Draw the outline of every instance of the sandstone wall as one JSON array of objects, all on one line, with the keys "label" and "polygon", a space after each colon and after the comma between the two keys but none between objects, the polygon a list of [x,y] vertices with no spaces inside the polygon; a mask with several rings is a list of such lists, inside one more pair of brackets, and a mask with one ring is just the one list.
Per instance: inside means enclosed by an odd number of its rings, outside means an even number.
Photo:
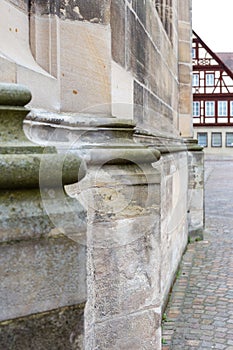
[{"label": "sandstone wall", "polygon": [[[190,136],[190,107],[189,92],[191,66],[190,61],[190,4],[174,1],[169,3],[152,1],[87,1],[31,1],[27,3],[23,1],[11,1],[3,0],[1,4],[1,15],[10,13],[14,23],[6,16],[6,23],[2,27],[2,38],[10,37],[0,48],[2,55],[2,67],[7,65],[8,74],[4,73],[5,69],[1,70],[1,80],[25,83],[33,93],[32,106],[74,112],[81,111],[134,119],[139,124],[151,131],[170,131],[174,133],[177,128],[185,128],[184,136]],[[158,3],[164,4],[164,14],[159,10]],[[27,8],[31,15],[27,16]],[[183,118],[179,124],[179,117]]]},{"label": "sandstone wall", "polygon": [[[19,213],[23,205],[29,209],[23,212],[26,219],[12,218],[12,203],[5,209],[10,220],[1,222],[8,228],[3,233],[3,262],[4,283],[2,293],[5,307],[3,318],[9,327],[3,327],[3,339],[12,339],[14,332],[21,334],[21,343],[25,328],[33,335],[34,343],[26,342],[24,350],[40,341],[34,334],[35,325],[44,334],[44,321],[57,334],[65,313],[72,322],[69,332],[64,325],[64,344],[75,349],[147,349],[161,349],[161,319],[162,311],[188,238],[188,228],[195,227],[195,215],[198,214],[198,230],[201,226],[201,206],[196,206],[204,191],[196,187],[195,174],[201,174],[201,154],[193,154],[189,142],[184,143],[182,137],[192,137],[191,112],[191,66],[190,62],[191,26],[190,1],[174,0],[118,0],[32,1],[2,0],[0,7],[3,24],[0,29],[0,81],[23,83],[29,87],[33,97],[28,106],[34,110],[24,121],[26,136],[41,147],[48,146],[47,152],[72,155],[86,164],[86,177],[74,185],[66,187],[66,197],[62,182],[57,181],[55,172],[50,173],[49,188],[38,185],[27,193],[22,188],[17,207]],[[73,331],[73,312],[79,318],[77,330]],[[38,169],[48,178],[41,158]],[[21,237],[17,239],[16,229],[19,225]],[[31,156],[33,165],[40,158]],[[82,320],[83,307],[86,300],[85,316]],[[7,189],[7,185],[3,190],[3,204]],[[11,158],[11,164],[18,164],[15,158]],[[30,198],[35,195],[34,208]],[[17,197],[14,187],[12,199]],[[20,151],[28,152],[18,144]],[[44,346],[50,349],[49,340]],[[6,255],[13,257],[7,262]],[[60,189],[54,192],[55,184]],[[66,336],[70,332],[69,342]],[[39,228],[34,223],[39,221]]]}]

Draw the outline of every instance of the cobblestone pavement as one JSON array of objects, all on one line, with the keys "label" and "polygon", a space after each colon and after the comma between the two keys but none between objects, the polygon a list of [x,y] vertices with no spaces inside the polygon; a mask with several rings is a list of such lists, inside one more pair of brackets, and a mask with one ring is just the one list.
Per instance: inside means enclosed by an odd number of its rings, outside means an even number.
[{"label": "cobblestone pavement", "polygon": [[162,350],[221,349],[233,350],[233,161],[210,161],[206,162],[206,172],[205,197],[206,229],[204,240],[189,245],[183,259],[166,311],[164,315],[162,346]]}]

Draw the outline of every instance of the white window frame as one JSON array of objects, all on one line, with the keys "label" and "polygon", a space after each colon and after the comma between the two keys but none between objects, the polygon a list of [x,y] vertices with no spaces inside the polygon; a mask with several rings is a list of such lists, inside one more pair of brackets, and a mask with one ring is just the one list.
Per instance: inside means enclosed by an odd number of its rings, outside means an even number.
[{"label": "white window frame", "polygon": [[218,101],[218,116],[227,116],[228,114],[227,101]]},{"label": "white window frame", "polygon": [[214,73],[206,73],[205,77],[206,85],[207,86],[214,86]]},{"label": "white window frame", "polygon": [[193,116],[195,117],[199,117],[200,115],[200,102],[198,101],[193,101]]},{"label": "white window frame", "polygon": [[[199,132],[197,133],[198,145],[199,145],[203,147],[208,147],[208,133],[206,132]],[[205,140],[205,142],[201,142],[200,138],[204,138]]]},{"label": "white window frame", "polygon": [[230,101],[230,116],[233,116],[233,101]]},{"label": "white window frame", "polygon": [[194,48],[192,48],[192,58],[195,59],[196,57],[196,49]]},{"label": "white window frame", "polygon": [[210,115],[211,117],[215,116],[215,102],[213,101],[205,101],[205,116],[209,117]]},{"label": "white window frame", "polygon": [[[226,147],[233,147],[233,132],[226,132]],[[229,138],[230,137],[231,138],[231,142],[228,141],[230,141]]]},{"label": "white window frame", "polygon": [[[222,146],[222,133],[220,132],[212,132],[211,135],[211,147],[221,148]],[[219,141],[221,142],[215,142],[219,140],[216,140],[217,136],[220,136]]]},{"label": "white window frame", "polygon": [[199,74],[195,73],[193,73],[192,80],[192,86],[196,87],[199,86]]}]

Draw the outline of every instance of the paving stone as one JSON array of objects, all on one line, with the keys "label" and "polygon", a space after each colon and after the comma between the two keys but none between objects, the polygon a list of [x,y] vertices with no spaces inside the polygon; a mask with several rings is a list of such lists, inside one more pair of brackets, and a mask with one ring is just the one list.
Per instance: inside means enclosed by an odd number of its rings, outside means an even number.
[{"label": "paving stone", "polygon": [[216,344],[215,347],[215,349],[229,349],[227,348],[226,347],[226,346],[222,344]]},{"label": "paving stone", "polygon": [[[189,244],[180,267],[180,277],[176,280],[167,309],[166,313],[173,315],[171,326],[167,321],[163,327],[163,332],[170,337],[168,343],[163,345],[162,350],[190,350],[194,349],[199,350],[215,349],[224,350],[233,350],[233,257],[232,253],[233,247],[233,222],[232,207],[233,181],[233,162],[219,159],[216,161],[206,159],[206,172],[209,176],[205,184],[205,197],[206,231],[203,241]],[[169,329],[171,333],[166,333]]]}]

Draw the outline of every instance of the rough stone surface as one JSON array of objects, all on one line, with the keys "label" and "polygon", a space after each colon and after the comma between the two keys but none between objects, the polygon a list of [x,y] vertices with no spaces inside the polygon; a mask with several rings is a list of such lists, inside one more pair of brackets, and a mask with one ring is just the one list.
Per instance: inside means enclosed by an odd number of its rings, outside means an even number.
[{"label": "rough stone surface", "polygon": [[[112,33],[112,56],[115,62],[119,64],[123,67],[125,67],[125,53],[126,49],[125,44],[125,28],[126,30],[125,6],[124,2],[118,0],[116,1],[111,1],[111,25],[114,29]],[[120,36],[121,40],[118,40]]]},{"label": "rough stone surface", "polygon": [[8,60],[0,55],[0,72],[1,82],[10,83],[15,83],[16,81],[16,66],[14,62],[9,60]]},{"label": "rough stone surface", "polygon": [[36,349],[37,350],[80,350],[84,349],[83,344],[84,320],[83,313],[84,315],[84,304],[67,307],[23,318],[10,320],[7,322],[0,323],[0,348],[3,349],[26,350]]},{"label": "rough stone surface", "polygon": [[[117,185],[117,178],[115,173],[116,169],[113,165],[105,165],[97,175],[94,169],[90,169],[90,176],[97,183],[101,180],[102,186],[98,188],[97,193],[93,192],[89,203],[87,237],[87,266],[95,266],[95,274],[91,270],[87,276],[88,301],[86,307],[86,347],[92,349],[100,347],[102,349],[112,349],[132,347],[152,349],[159,343],[157,335],[160,331],[160,285],[159,281],[160,271],[160,238],[158,210],[160,197],[153,194],[158,191],[157,176],[157,171],[144,163],[143,171],[135,165],[128,165],[121,168],[121,178],[126,178],[126,184]],[[117,193],[106,191],[109,177],[117,190]],[[143,186],[141,177],[145,177],[150,174],[150,181]],[[136,345],[135,332],[141,344]],[[157,306],[157,313],[153,312]],[[133,186],[129,185],[133,180]]]},{"label": "rough stone surface", "polygon": [[17,106],[24,106],[30,102],[31,98],[31,93],[25,86],[17,84],[18,85],[4,83],[0,83],[0,105]]},{"label": "rough stone surface", "polygon": [[[83,194],[80,199],[88,210],[87,237],[84,230],[73,231],[68,225],[68,237],[77,235],[75,242],[87,244],[87,305],[85,313],[85,350],[91,350],[97,347],[105,349],[160,349],[161,330],[160,326],[161,308],[187,240],[187,215],[188,164],[181,146],[181,142],[178,136],[180,117],[191,122],[188,106],[192,99],[180,93],[186,89],[187,77],[183,71],[179,79],[179,64],[186,64],[190,53],[186,37],[180,38],[179,24],[190,14],[190,1],[184,1],[179,12],[178,2],[174,0],[171,21],[155,6],[155,1],[124,0],[31,1],[30,27],[27,14],[3,0],[0,4],[0,11],[3,15],[3,24],[0,28],[0,50],[16,63],[16,80],[29,84],[34,96],[31,103],[34,107],[85,114],[86,124],[80,122],[80,115],[68,116],[71,120],[53,128],[44,120],[34,120],[35,124],[44,123],[39,136],[35,132],[32,137],[52,138],[60,150],[75,143],[74,155],[81,151],[91,168],[82,184]],[[21,265],[13,264],[13,270],[22,278],[29,295],[34,295],[37,305],[42,307],[33,311],[33,305],[29,301],[29,313],[80,302],[81,292],[73,293],[81,271],[72,271],[73,259],[81,258],[84,248],[77,245],[82,251],[70,256],[68,247],[63,245],[64,238],[59,236],[59,229],[64,226],[62,212],[69,221],[69,205],[64,194],[45,190],[43,204],[56,228],[48,233],[55,236],[47,239],[47,231],[50,226],[45,217],[41,219],[40,202],[23,193],[25,201],[19,199],[14,222],[13,213],[13,204],[7,208],[10,219],[7,234],[14,234],[14,245],[2,244],[12,261],[17,257]],[[140,145],[132,148],[132,124],[127,126],[119,120],[123,117],[133,119],[133,109],[139,127],[146,130]],[[16,299],[11,295],[11,301],[19,300],[19,307],[28,303],[18,287],[20,281],[10,273],[6,291],[12,283],[16,285]],[[89,116],[115,117],[115,125],[97,125]],[[42,286],[46,292],[40,291],[38,300],[34,289],[41,275],[42,282],[51,284],[55,295],[50,291],[48,284]],[[16,242],[17,221],[24,241]],[[56,304],[63,286],[67,287],[61,304]],[[77,222],[80,222],[79,213],[86,214],[81,207],[77,212]],[[160,154],[156,146],[165,149],[159,162]],[[35,214],[34,221],[30,215],[30,203]],[[28,224],[31,236],[27,237],[26,228]],[[139,105],[138,109],[133,107],[133,99]],[[20,209],[24,215],[19,221]],[[190,128],[184,132],[190,135]],[[22,273],[25,268],[29,274]],[[67,281],[64,275],[68,271]],[[13,222],[14,230],[10,229]]]},{"label": "rough stone surface", "polygon": [[199,238],[199,239],[203,238],[204,226],[204,153],[201,151],[192,151],[194,152],[189,151],[188,153],[189,171],[189,175],[188,206],[189,238],[192,240]]},{"label": "rough stone surface", "polygon": [[[40,349],[47,347],[49,349],[54,348],[60,339],[62,343],[67,342],[67,333],[73,322],[66,323],[67,314],[75,310],[66,311],[65,307],[82,303],[86,301],[86,252],[84,236],[80,241],[80,234],[85,232],[85,223],[81,230],[76,221],[85,222],[85,213],[75,200],[68,198],[64,192],[62,182],[58,181],[55,191],[52,184],[56,184],[59,173],[48,171],[48,166],[56,168],[53,164],[60,165],[52,147],[48,147],[47,151],[52,153],[43,155],[46,164],[45,171],[43,176],[42,157],[43,147],[38,146],[26,139],[23,130],[23,120],[28,112],[23,106],[31,97],[30,91],[20,86],[1,84],[0,88],[2,104],[0,108],[1,142],[1,152],[0,161],[2,168],[0,180],[0,218],[1,284],[0,291],[1,299],[0,333],[1,331],[0,344],[5,348],[28,349],[34,347]],[[82,348],[83,326],[82,320],[82,327],[78,326],[77,335],[73,333],[71,343],[77,342],[75,349]],[[49,174],[53,179],[50,186],[46,179]],[[59,334],[59,325],[66,325]],[[48,312],[58,308],[64,308],[57,312]],[[51,337],[45,336],[51,332]],[[77,314],[81,317],[82,311]],[[63,158],[61,165],[65,163]],[[67,237],[61,235],[66,233]],[[80,215],[82,211],[84,216]]]},{"label": "rough stone surface", "polygon": [[[61,0],[30,0],[29,3],[31,12],[40,15],[56,15],[64,19],[84,21],[89,21],[93,23],[109,23],[109,8],[110,4],[109,0]],[[10,0],[13,2],[19,2],[24,0]]]},{"label": "rough stone surface", "polygon": [[86,297],[85,268],[85,247],[78,244],[66,238],[51,238],[34,241],[23,241],[16,243],[10,242],[1,246],[1,321],[46,311],[67,305],[73,305],[85,301]]},{"label": "rough stone surface", "polygon": [[52,189],[57,187],[75,182],[79,180],[85,175],[85,171],[80,171],[80,165],[81,161],[77,157],[58,155],[54,154],[46,155],[37,154],[15,155],[6,155],[0,157],[0,165],[3,169],[0,175],[0,188],[8,190],[12,189],[29,188],[34,188],[39,187],[39,184],[43,182],[43,187],[48,186]]},{"label": "rough stone surface", "polygon": [[[101,25],[95,25],[88,22],[78,22],[80,21],[70,22],[62,21],[60,24],[60,34],[61,44],[60,48],[63,53],[60,62],[62,90],[61,96],[62,98],[61,109],[76,112],[90,113],[95,112],[100,114],[111,115],[111,96],[110,92],[111,86],[111,56],[110,27]],[[71,52],[70,42],[73,43]],[[78,41],[77,39],[78,32]]]},{"label": "rough stone surface", "polygon": [[[134,120],[140,120],[144,128],[149,129],[152,127],[160,129],[161,120],[164,118],[172,121],[175,117],[174,109],[177,109],[177,99],[172,98],[174,90],[177,89],[177,82],[176,78],[178,73],[176,64],[175,63],[178,58],[177,53],[178,48],[170,42],[161,27],[161,22],[157,12],[153,3],[149,1],[136,1],[127,2],[114,1],[111,6],[112,14],[111,20],[112,36],[112,57],[118,64],[130,71],[134,79],[134,103],[142,105],[141,117],[139,117],[139,109],[135,110]],[[139,85],[145,98],[138,101],[138,94],[137,90]],[[173,20],[175,21],[176,13],[174,10]],[[148,110],[147,114],[142,110]],[[156,118],[160,119],[159,124]],[[121,35],[121,40],[118,39]],[[173,31],[176,32],[177,28]]]},{"label": "rough stone surface", "polygon": [[[163,303],[169,291],[171,285],[182,254],[187,244],[187,220],[186,216],[187,208],[187,193],[186,188],[188,180],[187,165],[187,155],[185,153],[169,154],[164,157],[163,163],[161,163],[161,262],[162,260],[161,269],[161,291],[163,298],[162,304]],[[176,243],[179,239],[179,245]]]},{"label": "rough stone surface", "polygon": [[[0,106],[0,123],[1,129],[0,133],[1,147],[1,153],[17,153],[16,149],[18,146],[21,152],[20,146],[24,146],[25,150],[28,145],[31,149],[33,145],[27,139],[24,134],[23,129],[23,120],[29,112],[26,108],[22,107]],[[11,152],[11,148],[14,150]]]},{"label": "rough stone surface", "polygon": [[192,112],[192,108],[190,96],[192,95],[192,89],[191,76],[190,72],[192,71],[191,58],[191,27],[191,12],[189,6],[184,6],[182,0],[179,0],[178,3],[179,8],[178,17],[178,39],[179,43],[178,47],[179,67],[179,122],[179,126],[180,134],[184,137],[193,137],[193,131],[192,118],[190,118]]},{"label": "rough stone surface", "polygon": [[30,0],[10,0],[8,1],[22,10],[26,11],[24,12],[28,11],[28,7],[29,1],[32,1]]},{"label": "rough stone surface", "polygon": [[[180,61],[180,65],[186,64],[190,56],[190,51],[187,38],[179,28],[186,24],[186,33],[190,30],[189,22],[184,22],[190,11],[189,3],[178,10],[173,4],[172,17],[168,20],[172,22],[172,31],[166,33],[166,20],[161,19],[153,1],[133,1],[105,0],[85,1],[81,0],[67,1],[33,0],[30,8],[38,14],[30,18],[30,44],[36,62],[48,72],[58,79],[57,81],[50,79],[46,75],[29,80],[29,75],[34,76],[35,74],[19,67],[17,78],[30,86],[34,97],[33,103],[40,107],[44,101],[54,109],[73,111],[88,109],[94,112],[110,115],[112,111],[111,103],[133,104],[131,98],[134,94],[133,81],[129,88],[130,92],[127,101],[117,98],[117,91],[111,87],[110,75],[111,67],[111,58],[130,73],[135,83],[139,82],[142,89],[147,97],[142,101],[144,109],[150,109],[154,115],[149,121],[146,115],[144,121],[144,127],[150,130],[150,125],[160,130],[158,120],[169,117],[178,127],[177,116],[178,108],[177,104],[178,84],[178,75],[177,62]],[[43,89],[37,89],[35,85],[39,80],[50,90],[50,102],[46,99],[48,94],[43,94]],[[187,74],[181,73],[180,78],[181,86],[190,77],[191,65]],[[27,40],[29,27],[25,26],[22,37],[21,30],[17,32],[23,39],[24,45]],[[3,47],[3,52],[13,59],[17,55],[9,51],[9,47]],[[180,102],[180,113],[187,106],[189,101],[182,98]],[[185,123],[183,135],[187,136],[186,127],[190,130],[190,125]],[[59,17],[67,20],[60,20],[55,16],[46,16],[50,13],[55,14]],[[122,116],[121,109],[116,113],[112,113],[118,117]],[[16,22],[21,26],[23,17]],[[32,61],[28,58],[28,64],[32,68]],[[181,38],[178,46],[178,31]],[[117,86],[117,81],[112,81],[113,86]],[[184,59],[179,52],[188,56]],[[33,70],[37,69],[34,61]],[[59,46],[61,55],[57,52]],[[178,16],[180,21],[177,27]],[[21,52],[27,49],[22,47]],[[18,45],[17,39],[14,46]],[[13,41],[18,38],[12,37]],[[187,91],[187,86],[183,88]]]},{"label": "rough stone surface", "polygon": [[154,350],[152,349],[160,350],[160,344],[159,340],[160,336],[160,313],[158,313],[154,310],[149,310],[144,312],[126,316],[117,320],[109,321],[103,323],[96,326],[96,332],[100,335],[98,341],[90,348],[94,349],[96,347],[105,350],[109,349],[116,350],[120,349],[125,350],[132,349],[139,350],[143,349],[148,350]]}]

